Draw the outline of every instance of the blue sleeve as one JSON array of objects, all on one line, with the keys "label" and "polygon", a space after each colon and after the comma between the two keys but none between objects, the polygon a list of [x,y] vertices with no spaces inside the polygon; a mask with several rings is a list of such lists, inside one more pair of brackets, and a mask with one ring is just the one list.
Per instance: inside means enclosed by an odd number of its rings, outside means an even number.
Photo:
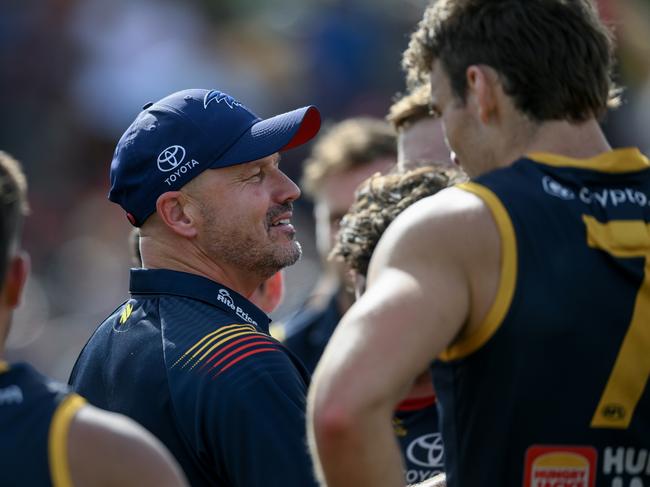
[{"label": "blue sleeve", "polygon": [[306,386],[282,346],[269,340],[269,346],[249,350],[233,356],[213,370],[209,380],[202,381],[205,400],[204,419],[207,427],[206,440],[209,445],[209,450],[218,469],[232,486],[252,487],[307,487],[317,485],[307,447],[305,427]]}]

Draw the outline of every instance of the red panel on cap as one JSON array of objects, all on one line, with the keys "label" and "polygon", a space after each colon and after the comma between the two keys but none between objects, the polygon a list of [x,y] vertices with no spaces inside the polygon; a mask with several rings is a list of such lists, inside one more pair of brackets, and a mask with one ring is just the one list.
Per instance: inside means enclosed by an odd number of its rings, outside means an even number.
[{"label": "red panel on cap", "polygon": [[317,109],[312,107],[307,111],[299,129],[292,139],[285,146],[280,149],[280,151],[285,151],[299,146],[307,142],[317,134],[321,124],[320,114]]}]

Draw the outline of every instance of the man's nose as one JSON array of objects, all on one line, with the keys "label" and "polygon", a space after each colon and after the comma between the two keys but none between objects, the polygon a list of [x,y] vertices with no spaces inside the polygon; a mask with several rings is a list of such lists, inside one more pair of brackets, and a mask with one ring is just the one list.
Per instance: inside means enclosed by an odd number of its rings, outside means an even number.
[{"label": "man's nose", "polygon": [[285,174],[282,171],[278,171],[278,185],[276,193],[277,197],[277,201],[282,202],[289,202],[297,200],[301,196],[301,191],[297,184],[293,181]]}]

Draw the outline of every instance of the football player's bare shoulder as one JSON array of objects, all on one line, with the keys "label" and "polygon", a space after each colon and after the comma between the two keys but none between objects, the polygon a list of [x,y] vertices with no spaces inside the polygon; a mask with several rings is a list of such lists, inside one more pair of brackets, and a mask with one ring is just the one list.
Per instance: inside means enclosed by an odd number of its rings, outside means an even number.
[{"label": "football player's bare shoulder", "polygon": [[111,485],[130,486],[142,485],[175,487],[186,485],[183,475],[178,465],[166,448],[149,432],[129,418],[86,405],[78,410],[70,425],[68,444],[70,475],[74,485]]},{"label": "football player's bare shoulder", "polygon": [[455,255],[459,252],[470,251],[469,247],[484,235],[492,233],[494,224],[490,215],[490,210],[481,198],[460,188],[452,187],[417,202],[405,210],[389,227],[382,238],[372,260],[379,262],[389,257],[428,258],[432,252],[438,252],[443,249]]}]

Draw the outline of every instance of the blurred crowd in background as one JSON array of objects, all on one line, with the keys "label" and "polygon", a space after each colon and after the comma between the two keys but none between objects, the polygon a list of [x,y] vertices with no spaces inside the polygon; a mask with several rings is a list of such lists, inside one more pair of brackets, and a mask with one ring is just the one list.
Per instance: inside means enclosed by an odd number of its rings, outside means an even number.
[{"label": "blurred crowd in background", "polygon": [[[26,224],[24,244],[32,258],[32,272],[25,300],[18,312],[8,344],[8,360],[28,360],[57,379],[66,380],[74,360],[91,333],[116,304],[128,298],[128,269],[131,263],[128,235],[131,227],[119,207],[107,201],[108,170],[116,141],[145,103],[184,88],[213,88],[230,93],[263,118],[311,103],[319,107],[326,123],[361,115],[384,117],[396,94],[405,90],[399,59],[428,0],[4,0],[0,6],[0,147],[22,161],[29,179],[31,215]],[[622,107],[609,115],[603,125],[614,147],[636,145],[650,155],[650,0],[600,0],[600,12],[615,31],[619,49],[618,82],[625,87]],[[272,315],[277,320],[293,314],[318,278],[320,265],[314,247],[311,203],[304,198],[296,204],[293,220],[305,253],[301,262],[286,271],[287,291],[283,305]],[[282,168],[297,181],[310,144],[285,154]]]}]

